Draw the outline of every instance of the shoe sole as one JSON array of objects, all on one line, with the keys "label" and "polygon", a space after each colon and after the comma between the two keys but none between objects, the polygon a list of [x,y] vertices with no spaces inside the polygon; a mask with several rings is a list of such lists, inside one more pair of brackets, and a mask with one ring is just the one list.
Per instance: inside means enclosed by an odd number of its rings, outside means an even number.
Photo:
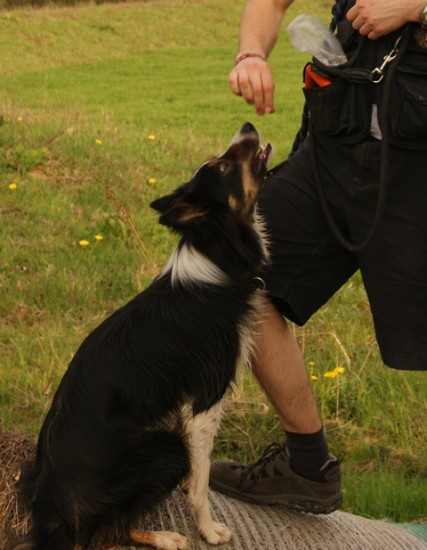
[{"label": "shoe sole", "polygon": [[304,496],[284,494],[280,495],[257,495],[241,492],[232,488],[215,483],[210,483],[210,487],[214,490],[219,492],[227,496],[235,498],[239,500],[253,504],[270,505],[280,505],[294,511],[317,514],[329,514],[336,510],[341,506],[343,499],[342,492],[322,502],[309,500]]}]

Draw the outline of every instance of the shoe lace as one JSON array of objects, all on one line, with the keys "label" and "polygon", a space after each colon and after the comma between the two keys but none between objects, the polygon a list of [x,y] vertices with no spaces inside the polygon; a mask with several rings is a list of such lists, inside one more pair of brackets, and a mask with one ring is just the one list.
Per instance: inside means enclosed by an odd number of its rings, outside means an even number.
[{"label": "shoe lace", "polygon": [[267,466],[270,463],[283,451],[283,447],[279,443],[275,442],[266,447],[263,452],[260,458],[254,463],[246,466],[241,474],[240,479],[240,486],[243,482],[250,481],[249,488],[252,488],[256,483]]}]

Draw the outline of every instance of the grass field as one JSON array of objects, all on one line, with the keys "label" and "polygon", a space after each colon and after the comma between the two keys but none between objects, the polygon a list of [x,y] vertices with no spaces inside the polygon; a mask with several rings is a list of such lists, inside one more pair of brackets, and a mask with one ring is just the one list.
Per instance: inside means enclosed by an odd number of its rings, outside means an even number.
[{"label": "grass field", "polygon": [[[238,27],[244,0],[152,0],[139,3],[0,12],[0,219],[0,417],[8,428],[36,433],[66,366],[83,337],[109,313],[145,287],[164,262],[175,243],[148,207],[149,201],[187,179],[202,160],[223,149],[243,122],[250,119],[275,146],[277,162],[286,156],[299,125],[302,104],[301,71],[307,57],[291,49],[285,30],[271,59],[277,82],[277,114],[261,119],[228,91],[227,78],[236,50]],[[378,354],[368,304],[358,274],[304,327],[295,331],[303,349],[333,452],[344,452],[345,509],[366,516],[408,521],[427,516],[427,380],[424,374],[394,372],[383,366]],[[270,405],[248,372],[239,387],[228,395],[226,416],[215,450],[216,456],[252,461],[265,445],[282,436]],[[299,12],[313,12],[312,2],[301,0],[293,5],[288,21]],[[315,12],[327,22],[329,2],[317,2]]]}]

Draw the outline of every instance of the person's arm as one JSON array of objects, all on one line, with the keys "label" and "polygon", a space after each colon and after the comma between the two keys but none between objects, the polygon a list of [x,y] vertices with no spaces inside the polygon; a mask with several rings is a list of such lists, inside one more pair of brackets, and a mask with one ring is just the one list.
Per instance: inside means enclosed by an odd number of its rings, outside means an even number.
[{"label": "person's arm", "polygon": [[399,28],[409,22],[418,22],[421,11],[427,3],[427,0],[357,0],[355,5],[348,12],[347,17],[354,28],[364,35],[371,39],[375,39],[387,34]]},{"label": "person's arm", "polygon": [[294,0],[250,0],[244,11],[240,28],[240,34],[239,51],[236,57],[236,61],[247,54],[253,54],[239,61],[230,74],[229,85],[234,94],[242,96],[250,104],[254,104],[258,115],[274,112],[274,82],[271,70],[266,60],[273,48],[279,35],[281,23],[287,8]]}]

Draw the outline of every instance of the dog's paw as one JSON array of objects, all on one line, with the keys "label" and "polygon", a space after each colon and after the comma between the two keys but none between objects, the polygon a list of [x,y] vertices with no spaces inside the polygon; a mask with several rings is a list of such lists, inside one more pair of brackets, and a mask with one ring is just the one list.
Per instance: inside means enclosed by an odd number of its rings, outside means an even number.
[{"label": "dog's paw", "polygon": [[158,550],[188,550],[188,546],[186,537],[175,532],[166,531],[154,532],[155,537],[152,542],[154,547]]},{"label": "dog's paw", "polygon": [[217,522],[212,522],[212,528],[208,530],[206,529],[201,529],[200,532],[201,536],[210,544],[214,545],[218,545],[227,543],[231,540],[232,536],[231,532],[225,524]]}]

